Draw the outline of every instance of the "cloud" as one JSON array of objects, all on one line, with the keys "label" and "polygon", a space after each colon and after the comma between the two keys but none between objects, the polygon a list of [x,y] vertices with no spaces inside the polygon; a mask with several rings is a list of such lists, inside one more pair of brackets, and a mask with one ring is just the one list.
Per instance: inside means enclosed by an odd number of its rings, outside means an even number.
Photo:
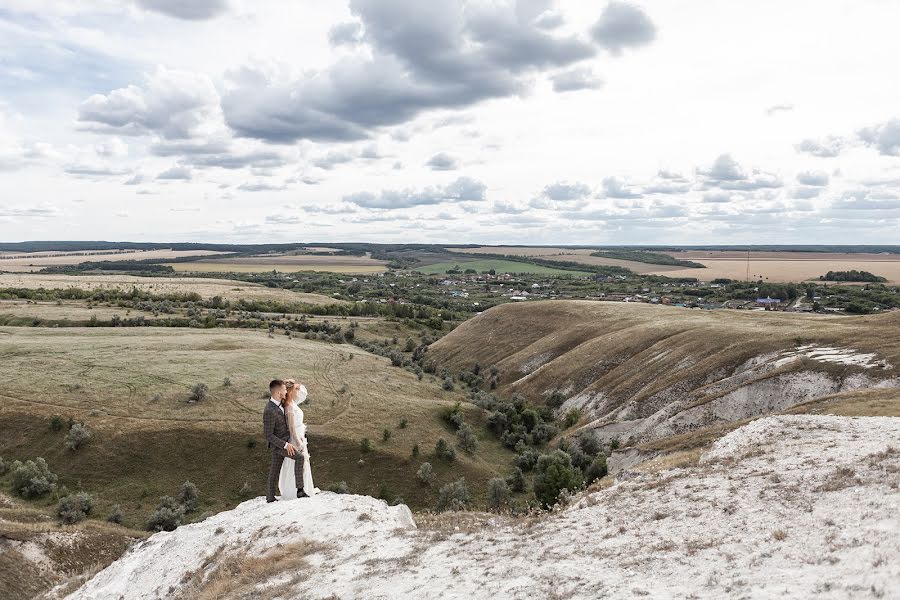
[{"label": "cloud", "polygon": [[809,199],[817,197],[822,193],[823,189],[822,187],[814,186],[800,186],[793,188],[789,193],[789,197],[797,199]]},{"label": "cloud", "polygon": [[535,19],[533,21],[534,26],[543,30],[553,30],[563,25],[565,21],[564,16],[559,11],[551,10],[547,10]]},{"label": "cloud", "polygon": [[183,166],[173,166],[173,167],[160,173],[156,177],[157,180],[192,180],[192,174],[190,168]]},{"label": "cloud", "polygon": [[522,206],[507,202],[500,201],[495,203],[494,201],[491,212],[498,214],[505,214],[509,215],[520,214],[528,212],[528,207]]},{"label": "cloud", "polygon": [[634,199],[641,198],[642,194],[631,190],[625,182],[615,177],[606,177],[602,183],[604,194],[607,198],[628,199]]},{"label": "cloud", "polygon": [[65,172],[72,175],[90,177],[121,176],[130,172],[126,169],[116,168],[106,165],[100,164],[76,164],[70,165],[64,168]]},{"label": "cloud", "polygon": [[252,192],[269,191],[280,191],[286,189],[285,184],[278,185],[272,184],[263,180],[252,181],[246,182],[237,187],[242,191]]},{"label": "cloud", "polygon": [[328,37],[329,42],[332,46],[349,45],[356,45],[361,42],[363,35],[363,30],[362,25],[358,22],[353,21],[349,22],[345,22],[335,25],[329,30]]},{"label": "cloud", "polygon": [[789,112],[794,110],[794,104],[778,104],[766,108],[765,112],[767,116],[774,116],[781,112]]},{"label": "cloud", "polygon": [[732,200],[732,194],[727,192],[719,191],[713,192],[708,192],[703,195],[702,200],[705,203],[730,203]]},{"label": "cloud", "polygon": [[458,160],[444,152],[442,152],[433,156],[426,162],[426,166],[429,166],[432,170],[439,171],[449,171],[458,169]]},{"label": "cloud", "polygon": [[[240,136],[261,139],[275,143],[290,143],[303,139],[321,142],[353,141],[368,138],[379,128],[400,125],[431,109],[462,109],[485,100],[523,94],[529,90],[536,74],[565,68],[596,55],[597,47],[580,35],[550,33],[534,25],[531,10],[522,12],[520,4],[467,3],[460,0],[351,0],[349,9],[362,25],[362,40],[370,52],[342,56],[325,70],[297,72],[283,64],[253,64],[226,73],[222,106],[227,124]],[[605,47],[618,48],[645,43],[647,24],[634,26],[634,17],[644,13],[616,2],[598,28]]]},{"label": "cloud", "polygon": [[656,27],[644,11],[631,4],[614,0],[608,4],[598,20],[591,30],[592,37],[613,55],[618,55],[625,49],[645,46],[656,39]]},{"label": "cloud", "polygon": [[795,145],[795,149],[799,152],[810,154],[817,157],[837,157],[846,145],[845,139],[835,136],[828,136],[820,140],[808,138]]},{"label": "cloud", "polygon": [[831,203],[831,208],[841,210],[862,210],[866,211],[877,210],[885,210],[900,209],[900,195],[890,190],[878,189],[863,189],[861,190],[849,190],[843,193],[840,198]]},{"label": "cloud", "polygon": [[124,182],[124,185],[138,185],[144,182],[144,176],[140,173],[135,173],[133,176]]},{"label": "cloud", "polygon": [[0,206],[0,218],[47,218],[56,216],[59,213],[55,206],[48,205],[44,205],[37,207],[10,207]]},{"label": "cloud", "polygon": [[830,180],[829,176],[826,172],[820,171],[808,171],[804,172],[798,173],[796,177],[797,181],[801,184],[809,186],[827,186]]},{"label": "cloud", "polygon": [[226,0],[137,0],[138,5],[147,10],[157,12],[172,17],[185,20],[204,20],[216,17],[227,11],[228,7]]},{"label": "cloud", "polygon": [[114,158],[126,156],[128,152],[128,146],[120,139],[116,137],[112,137],[95,145],[94,150],[97,155],[106,158]]},{"label": "cloud", "polygon": [[591,89],[600,89],[603,85],[603,80],[593,74],[591,69],[582,67],[569,70],[553,76],[551,79],[554,91],[562,93],[563,92],[577,91]]},{"label": "cloud", "polygon": [[717,187],[722,189],[733,190],[751,191],[769,188],[779,188],[783,186],[782,181],[775,175],[755,169],[748,174],[730,154],[721,154],[713,163],[709,169],[697,171],[707,178],[704,182],[705,187]]},{"label": "cloud", "polygon": [[320,205],[311,205],[301,206],[300,209],[308,213],[319,214],[328,214],[332,215],[337,214],[348,214],[357,212],[357,210],[354,206],[346,205]]},{"label": "cloud", "polygon": [[858,133],[861,140],[868,146],[876,148],[880,154],[887,156],[900,156],[900,119],[893,119],[889,121],[862,129]]},{"label": "cloud", "polygon": [[218,110],[218,94],[209,77],[189,72],[170,70],[160,67],[152,74],[147,76],[142,86],[131,85],[114,90],[105,95],[95,94],[86,99],[79,108],[78,121],[85,124],[86,129],[103,132],[113,132],[125,135],[143,135],[155,133],[168,140],[188,139],[194,136],[199,128],[210,120]]},{"label": "cloud", "polygon": [[445,186],[431,187],[420,190],[407,189],[401,190],[385,190],[376,195],[370,192],[361,192],[345,196],[342,200],[365,208],[392,209],[407,208],[426,205],[433,205],[452,202],[481,201],[485,200],[486,186],[479,181],[466,177],[461,177]]},{"label": "cloud", "polygon": [[265,223],[270,224],[276,224],[280,225],[291,224],[297,224],[301,223],[301,219],[299,217],[295,216],[282,215],[278,214],[274,214],[272,215],[267,215],[265,218]]},{"label": "cloud", "polygon": [[571,183],[567,182],[556,182],[545,187],[541,194],[550,200],[562,202],[576,200],[586,197],[591,194],[591,188],[585,184],[578,182]]}]

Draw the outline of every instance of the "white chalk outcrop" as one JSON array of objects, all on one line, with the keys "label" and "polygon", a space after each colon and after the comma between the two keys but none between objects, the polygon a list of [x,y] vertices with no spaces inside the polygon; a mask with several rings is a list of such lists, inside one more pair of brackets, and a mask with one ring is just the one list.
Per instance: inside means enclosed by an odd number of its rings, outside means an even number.
[{"label": "white chalk outcrop", "polygon": [[495,517],[460,519],[476,526],[434,530],[416,529],[407,511],[367,497],[323,494],[314,498],[268,505],[257,499],[197,524],[155,535],[132,550],[70,597],[78,600],[117,598],[167,598],[182,592],[185,580],[199,581],[215,572],[222,556],[237,548],[260,556],[277,545],[313,542],[323,545],[310,554],[305,572],[285,587],[286,573],[255,582],[257,597],[294,599],[325,598],[665,598],[900,598],[900,419],[820,416],[779,416],[760,419],[723,437],[692,467],[649,474],[630,473],[611,487],[583,495],[569,507],[537,520],[511,520]]}]

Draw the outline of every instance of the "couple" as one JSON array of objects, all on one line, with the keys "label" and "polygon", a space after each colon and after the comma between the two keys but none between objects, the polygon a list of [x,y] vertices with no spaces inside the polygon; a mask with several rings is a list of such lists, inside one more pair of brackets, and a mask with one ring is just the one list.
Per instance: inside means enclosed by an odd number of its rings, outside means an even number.
[{"label": "couple", "polygon": [[269,388],[271,399],[267,402],[263,417],[264,435],[272,454],[267,487],[267,502],[275,502],[275,488],[277,484],[281,492],[281,500],[309,497],[320,491],[314,487],[310,466],[303,411],[299,408],[299,404],[306,400],[307,392],[305,386],[299,384],[292,379],[284,380],[277,379],[270,382]]}]

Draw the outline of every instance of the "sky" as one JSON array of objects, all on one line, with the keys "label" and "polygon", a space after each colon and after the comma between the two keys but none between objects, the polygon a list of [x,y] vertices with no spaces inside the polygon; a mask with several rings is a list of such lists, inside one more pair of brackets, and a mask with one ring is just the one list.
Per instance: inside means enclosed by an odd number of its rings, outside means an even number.
[{"label": "sky", "polygon": [[582,1],[338,0],[0,0],[0,241],[85,240],[259,243],[266,242],[340,242],[542,244],[893,244],[900,242],[900,77],[896,76],[900,3],[892,0],[706,0]]}]

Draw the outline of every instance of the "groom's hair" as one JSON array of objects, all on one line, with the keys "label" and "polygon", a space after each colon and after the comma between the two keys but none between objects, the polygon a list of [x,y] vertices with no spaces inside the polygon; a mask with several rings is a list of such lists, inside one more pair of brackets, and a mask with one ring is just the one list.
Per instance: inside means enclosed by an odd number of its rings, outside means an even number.
[{"label": "groom's hair", "polygon": [[270,392],[274,391],[277,388],[285,385],[284,381],[280,379],[275,379],[270,382],[269,387]]}]

